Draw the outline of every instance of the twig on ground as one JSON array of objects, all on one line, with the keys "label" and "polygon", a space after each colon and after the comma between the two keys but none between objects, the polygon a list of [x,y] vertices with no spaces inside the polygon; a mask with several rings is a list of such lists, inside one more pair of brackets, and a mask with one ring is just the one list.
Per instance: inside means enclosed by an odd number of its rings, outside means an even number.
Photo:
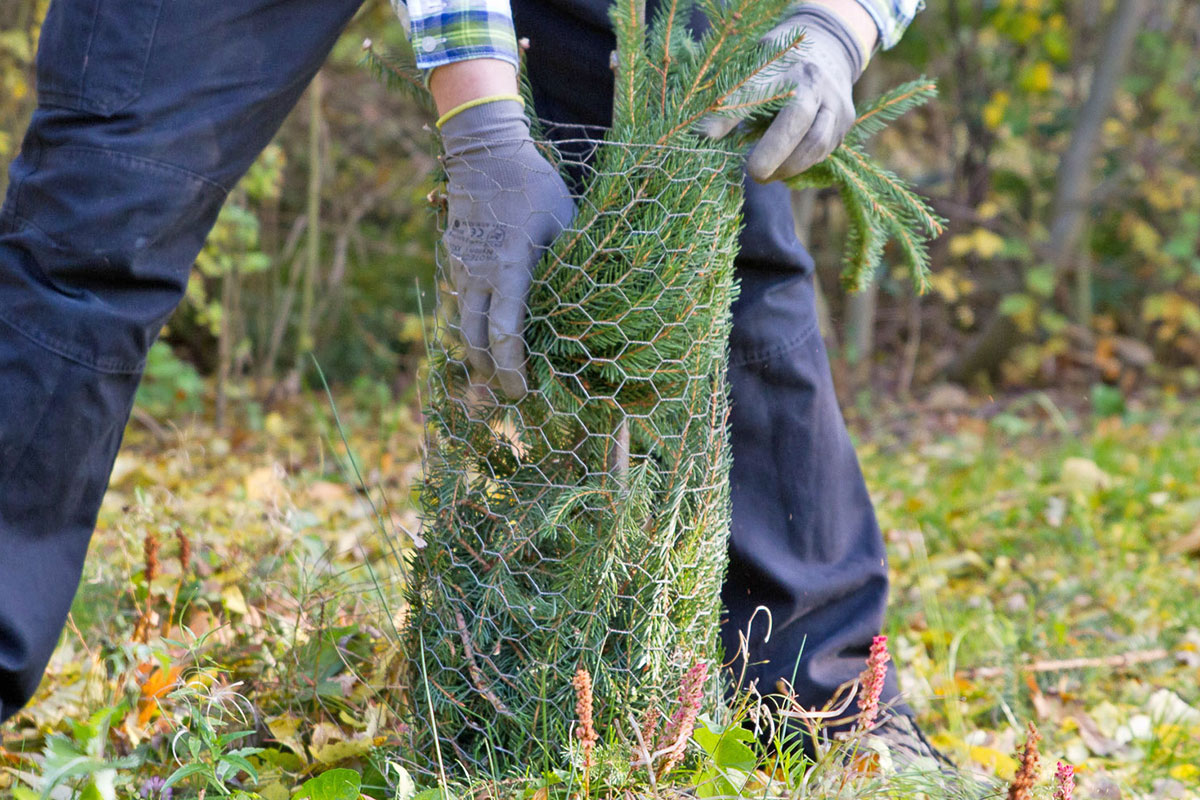
[{"label": "twig on ground", "polygon": [[[1025,673],[1042,672],[1052,672],[1091,668],[1120,668],[1169,658],[1171,654],[1167,649],[1156,649],[1135,651],[1103,657],[1090,657],[1056,660],[1043,660],[1020,666],[1018,670]],[[966,679],[983,679],[1000,677],[1009,673],[1011,667],[989,666],[964,670],[959,674]]]}]

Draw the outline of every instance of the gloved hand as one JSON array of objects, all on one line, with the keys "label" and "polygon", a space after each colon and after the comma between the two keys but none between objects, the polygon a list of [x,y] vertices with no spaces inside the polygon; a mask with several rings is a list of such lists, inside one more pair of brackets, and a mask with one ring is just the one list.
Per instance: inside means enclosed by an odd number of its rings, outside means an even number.
[{"label": "gloved hand", "polygon": [[470,364],[489,377],[494,375],[505,394],[517,400],[527,392],[522,332],[533,268],[544,251],[574,217],[575,205],[562,178],[536,149],[521,102],[515,99],[494,100],[450,113],[440,124],[448,182],[448,215],[443,240],[449,253],[450,279],[458,301],[461,331]]},{"label": "gloved hand", "polygon": [[[802,27],[806,32],[803,42],[784,58],[785,70],[765,80],[774,86],[791,85],[795,94],[778,113],[747,158],[747,171],[756,181],[763,182],[794,177],[824,159],[838,147],[855,121],[852,87],[863,71],[866,59],[854,35],[838,17],[822,5],[803,5],[767,35],[763,41],[777,41],[792,36]],[[702,123],[702,133],[714,139],[721,139],[737,126],[739,119],[712,115]],[[766,88],[761,81],[747,87],[747,92]]]}]

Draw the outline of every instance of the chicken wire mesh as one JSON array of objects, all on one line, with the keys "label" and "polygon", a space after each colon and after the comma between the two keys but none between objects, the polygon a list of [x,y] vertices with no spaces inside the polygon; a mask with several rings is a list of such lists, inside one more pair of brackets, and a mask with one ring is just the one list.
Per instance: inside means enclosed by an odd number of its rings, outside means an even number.
[{"label": "chicken wire mesh", "polygon": [[[574,714],[571,675],[582,666],[594,676],[597,725],[622,724],[673,694],[688,666],[717,655],[719,602],[729,528],[726,357],[741,197],[739,156],[728,149],[607,142],[590,132],[547,130],[555,145],[540,145],[577,191],[578,215],[541,259],[529,291],[525,333],[528,395],[514,402],[470,368],[464,353],[445,251],[438,253],[442,294],[431,349],[425,470],[421,493],[424,544],[412,558],[408,644],[414,665],[412,693],[414,752],[432,770],[434,753],[465,770],[522,767],[567,747]],[[523,202],[521,186],[504,189],[515,205]]]}]

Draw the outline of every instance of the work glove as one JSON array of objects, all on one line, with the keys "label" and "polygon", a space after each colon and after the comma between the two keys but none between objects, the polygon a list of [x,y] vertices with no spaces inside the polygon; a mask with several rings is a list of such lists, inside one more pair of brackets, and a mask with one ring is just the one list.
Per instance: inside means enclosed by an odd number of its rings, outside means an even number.
[{"label": "work glove", "polygon": [[[783,70],[747,85],[745,93],[760,93],[773,87],[791,87],[795,93],[778,112],[748,156],[746,166],[748,174],[760,183],[793,177],[826,158],[840,145],[856,118],[852,93],[853,84],[862,73],[866,59],[854,35],[834,13],[820,5],[800,5],[789,17],[767,34],[763,41],[774,43],[793,38],[800,28],[806,32],[804,40],[783,58]],[[702,122],[702,133],[714,139],[722,139],[740,123],[737,118],[712,115]]]},{"label": "work glove", "polygon": [[575,205],[559,172],[540,154],[531,137],[528,119],[518,98],[506,98],[462,107],[439,121],[448,179],[446,228],[442,239],[449,254],[450,280],[457,299],[461,332],[469,362],[485,376],[495,378],[506,395],[517,400],[526,393],[524,342],[522,336],[532,272],[543,252],[574,217]]}]

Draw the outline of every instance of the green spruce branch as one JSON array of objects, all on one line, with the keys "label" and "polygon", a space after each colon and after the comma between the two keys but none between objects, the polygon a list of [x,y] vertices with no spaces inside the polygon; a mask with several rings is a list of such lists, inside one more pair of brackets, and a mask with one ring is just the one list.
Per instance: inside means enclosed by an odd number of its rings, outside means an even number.
[{"label": "green spruce branch", "polygon": [[846,209],[848,228],[843,260],[843,283],[850,290],[861,290],[873,279],[882,260],[885,246],[889,240],[895,240],[901,257],[910,270],[917,292],[924,292],[928,288],[929,270],[928,242],[944,233],[945,222],[907,182],[879,164],[863,149],[867,139],[883,130],[889,122],[936,97],[936,83],[922,78],[897,87],[868,105],[861,113],[842,144],[826,159],[786,184],[793,189],[837,187]]}]

